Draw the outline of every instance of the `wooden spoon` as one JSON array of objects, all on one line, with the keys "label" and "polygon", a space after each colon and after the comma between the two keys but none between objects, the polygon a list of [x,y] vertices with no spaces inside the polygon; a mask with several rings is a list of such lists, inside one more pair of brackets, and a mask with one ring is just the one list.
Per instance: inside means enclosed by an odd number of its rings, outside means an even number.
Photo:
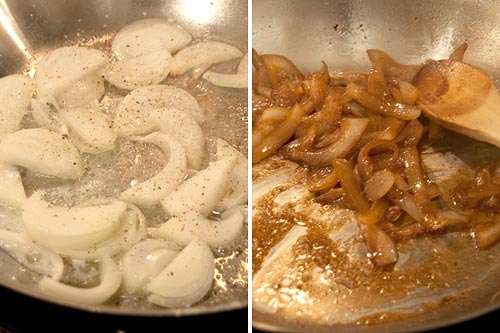
[{"label": "wooden spoon", "polygon": [[487,142],[500,147],[500,96],[493,82],[486,74],[476,67],[455,60],[442,60],[430,62],[422,68],[413,79],[413,83],[419,90],[421,94],[417,102],[427,116],[439,124],[445,127],[478,140]]}]

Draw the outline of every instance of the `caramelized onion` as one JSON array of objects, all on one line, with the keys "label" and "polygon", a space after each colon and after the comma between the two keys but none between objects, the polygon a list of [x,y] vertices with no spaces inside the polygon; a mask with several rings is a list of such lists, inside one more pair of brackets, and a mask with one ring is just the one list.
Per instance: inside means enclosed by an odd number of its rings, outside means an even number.
[{"label": "caramelized onion", "polygon": [[375,170],[376,166],[373,160],[370,155],[388,151],[392,153],[391,160],[389,163],[393,163],[397,161],[399,157],[399,150],[398,146],[394,143],[389,141],[383,140],[374,140],[369,142],[363,146],[358,154],[357,161],[357,167],[359,172],[362,179],[366,179],[370,177]]},{"label": "caramelized onion", "polygon": [[380,267],[384,267],[393,264],[398,261],[398,252],[395,244],[393,240],[379,227],[375,225],[360,225],[361,231],[369,252],[370,258],[375,265]]},{"label": "caramelized onion", "polygon": [[406,81],[411,82],[413,78],[424,65],[425,64],[411,65],[405,65],[401,64],[396,61],[383,51],[375,49],[366,50],[369,58],[374,66],[374,67],[383,68],[385,77],[396,77]]},{"label": "caramelized onion", "polygon": [[335,171],[339,177],[341,185],[345,192],[347,201],[354,209],[362,214],[368,213],[371,207],[369,202],[366,198],[362,192],[361,187],[354,174],[352,164],[348,161],[344,159],[335,159],[332,163]]},{"label": "caramelized onion", "polygon": [[484,250],[489,248],[494,245],[500,241],[500,220],[491,223],[483,224],[479,225],[474,228],[473,233],[476,245],[479,249]]},{"label": "caramelized onion", "polygon": [[398,135],[393,141],[403,147],[416,146],[420,141],[422,137],[424,132],[424,128],[418,119],[414,119],[408,123],[405,127]]},{"label": "caramelized onion", "polygon": [[382,198],[387,194],[394,184],[395,180],[393,173],[385,169],[374,172],[371,176],[365,183],[364,192],[366,196],[369,201],[373,202]]}]

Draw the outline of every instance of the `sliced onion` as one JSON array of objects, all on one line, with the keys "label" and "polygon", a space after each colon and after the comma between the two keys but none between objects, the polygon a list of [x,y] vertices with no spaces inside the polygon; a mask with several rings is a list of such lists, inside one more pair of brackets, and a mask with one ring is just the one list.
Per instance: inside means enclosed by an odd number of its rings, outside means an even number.
[{"label": "sliced onion", "polygon": [[385,169],[374,172],[370,178],[365,182],[364,191],[368,200],[374,202],[380,199],[385,196],[394,184],[395,180],[393,173]]},{"label": "sliced onion", "polygon": [[396,77],[406,81],[411,82],[413,78],[424,65],[425,64],[409,65],[404,65],[397,62],[384,52],[380,50],[375,49],[371,49],[367,51],[368,56],[375,67],[379,68],[383,68],[385,77]]},{"label": "sliced onion", "polygon": [[239,208],[234,208],[223,213],[220,220],[211,220],[205,217],[201,214],[197,212],[187,212],[183,214],[174,216],[161,225],[155,232],[155,236],[170,240],[185,246],[195,239],[198,238],[209,245],[213,249],[226,247],[233,243],[241,233],[244,218]]},{"label": "sliced onion", "polygon": [[110,200],[107,202],[90,206],[81,206],[69,208],[60,206],[55,206],[43,200],[40,192],[35,192],[32,196],[28,198],[22,207],[22,215],[25,228],[27,234],[30,238],[38,243],[53,249],[86,249],[108,238],[119,228],[121,218],[126,209],[126,203],[116,200]]},{"label": "sliced onion", "polygon": [[146,219],[140,210],[134,205],[128,204],[128,209],[121,218],[120,226],[112,236],[86,249],[77,250],[57,248],[56,251],[63,255],[78,259],[91,260],[98,259],[106,255],[113,256],[126,251],[146,237],[147,233],[147,226]]},{"label": "sliced onion", "polygon": [[57,98],[63,92],[88,75],[95,73],[106,66],[108,62],[108,57],[101,51],[86,47],[71,46],[56,49],[45,55],[37,66],[34,78],[36,83],[39,97],[51,95]]},{"label": "sliced onion", "polygon": [[96,100],[95,102],[83,107],[78,107],[67,109],[61,109],[59,112],[62,117],[69,128],[70,139],[76,137],[79,143],[78,148],[82,151],[88,153],[101,153],[113,149],[115,145],[116,134],[112,127],[112,121],[111,117],[102,112]]},{"label": "sliced onion", "polygon": [[52,131],[44,129],[24,129],[8,135],[0,143],[0,161],[11,164],[21,166],[45,175],[63,178],[69,178],[76,179],[82,176],[84,172],[83,162],[80,154],[73,144],[63,136]]},{"label": "sliced onion", "polygon": [[76,107],[83,106],[87,105],[95,100],[100,100],[105,93],[104,80],[103,78],[96,74],[91,74],[86,76],[64,91],[57,97],[58,104],[64,107]]},{"label": "sliced onion", "polygon": [[42,292],[51,296],[57,299],[74,303],[93,305],[102,303],[109,299],[118,289],[120,287],[122,280],[122,275],[121,271],[111,258],[107,257],[100,258],[100,283],[98,286],[89,288],[77,287],[66,284],[47,277],[42,278],[39,284],[39,287]]},{"label": "sliced onion", "polygon": [[396,263],[398,260],[398,252],[395,244],[393,240],[379,227],[375,225],[360,225],[360,228],[366,245],[367,245],[369,257],[376,266],[383,267]]},{"label": "sliced onion", "polygon": [[500,220],[490,223],[483,224],[476,226],[473,230],[474,237],[477,247],[482,250],[488,249],[500,241]]},{"label": "sliced onion", "polygon": [[206,216],[215,209],[219,201],[223,198],[227,191],[235,164],[235,159],[226,159],[210,163],[208,167],[200,171],[196,174],[179,185],[176,190],[171,193],[161,200],[162,207],[169,216],[179,215],[189,211],[197,211]]},{"label": "sliced onion", "polygon": [[149,119],[149,113],[154,110],[165,108],[174,108],[185,112],[189,114],[200,124],[205,120],[205,114],[194,97],[185,90],[173,86],[163,85],[152,85],[146,87],[135,89],[122,99],[114,116],[114,126],[119,136],[143,135],[152,132],[158,127],[153,121]]},{"label": "sliced onion", "polygon": [[0,114],[0,138],[5,134],[11,133],[21,128],[21,122],[29,107],[35,86],[30,78],[19,74],[15,74],[0,78],[0,104],[2,107],[2,111]]},{"label": "sliced onion", "polygon": [[380,199],[375,201],[368,212],[365,213],[356,217],[356,219],[359,223],[367,225],[372,225],[380,221],[385,215],[389,208],[389,204],[385,199]]},{"label": "sliced onion", "polygon": [[236,74],[243,74],[243,73],[247,74],[249,65],[248,62],[248,52],[244,54],[244,55],[241,59],[238,65]]},{"label": "sliced onion", "polygon": [[120,195],[120,199],[137,204],[142,207],[151,207],[159,204],[161,200],[171,194],[183,180],[186,174],[187,164],[186,155],[182,146],[174,137],[159,132],[155,132],[147,136],[136,138],[136,141],[153,143],[157,145],[165,152],[169,159],[166,165],[157,175],[126,190]]},{"label": "sliced onion", "polygon": [[122,89],[131,90],[149,85],[157,84],[161,82],[167,77],[173,66],[173,59],[169,51],[165,49],[163,49],[134,58],[115,62],[110,64],[103,72],[104,79],[115,86]]},{"label": "sliced onion", "polygon": [[169,265],[180,252],[181,248],[173,242],[161,239],[147,239],[138,243],[125,253],[121,260],[123,272],[123,286],[126,292],[130,294],[134,293],[138,291],[147,284]]},{"label": "sliced onion", "polygon": [[361,187],[354,174],[352,164],[348,161],[344,159],[335,159],[333,162],[334,169],[340,180],[341,185],[345,192],[348,203],[358,212],[362,214],[367,213],[370,209],[370,204],[362,192]]},{"label": "sliced onion", "polygon": [[248,200],[248,159],[240,152],[223,139],[217,138],[217,160],[230,159],[228,160],[236,159],[235,164],[226,195],[220,201],[217,206],[223,211],[241,204],[245,204]]},{"label": "sliced onion", "polygon": [[189,168],[199,170],[206,159],[205,144],[205,136],[200,126],[192,116],[184,111],[174,108],[155,109],[149,113],[149,118],[157,124],[162,133],[168,134],[176,139],[182,146],[185,152]]},{"label": "sliced onion", "polygon": [[64,135],[67,135],[69,131],[65,123],[60,114],[60,108],[58,103],[52,95],[49,95],[44,97],[36,99],[32,99],[31,104],[31,113],[35,122],[41,127],[57,132]]},{"label": "sliced onion", "polygon": [[178,307],[191,305],[199,301],[207,294],[211,287],[213,281],[215,270],[214,257],[210,249],[207,244],[198,239],[194,239],[181,252],[163,271],[146,286],[146,290],[152,293],[148,298],[149,301],[155,304],[166,307]]},{"label": "sliced onion", "polygon": [[22,265],[34,272],[45,275],[56,280],[60,279],[64,270],[64,264],[62,258],[55,252],[47,248],[38,245],[31,241],[23,234],[10,231],[0,228],[0,247],[6,252],[14,258]]},{"label": "sliced onion", "polygon": [[20,209],[22,205],[26,200],[26,196],[24,188],[20,174],[18,168],[15,166],[0,162],[0,203],[9,207],[17,209]]},{"label": "sliced onion", "polygon": [[202,77],[206,80],[215,85],[223,87],[236,88],[248,88],[248,73],[235,74],[217,73],[218,72],[209,71],[204,73]]},{"label": "sliced onion", "polygon": [[120,60],[133,58],[152,53],[162,49],[166,49],[172,54],[185,47],[190,43],[192,38],[188,32],[178,24],[164,19],[144,19],[133,22],[121,29],[114,38],[111,47],[113,52]]},{"label": "sliced onion", "polygon": [[346,156],[353,147],[354,147],[361,137],[369,122],[367,118],[343,118],[340,123],[339,136],[340,136],[339,140],[322,149],[317,149],[306,151],[291,149],[285,153],[291,160],[304,162],[317,167],[324,167],[330,165],[334,159]]},{"label": "sliced onion", "polygon": [[201,42],[193,44],[184,48],[175,54],[174,59],[174,65],[170,73],[170,74],[174,76],[183,74],[190,69],[201,64],[214,63],[218,63],[233,59],[242,57],[243,53],[236,48],[226,43],[209,41],[210,42]]}]

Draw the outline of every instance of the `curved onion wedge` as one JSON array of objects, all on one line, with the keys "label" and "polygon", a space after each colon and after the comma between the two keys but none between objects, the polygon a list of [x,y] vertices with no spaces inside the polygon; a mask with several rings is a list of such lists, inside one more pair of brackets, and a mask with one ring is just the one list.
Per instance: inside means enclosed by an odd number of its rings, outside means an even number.
[{"label": "curved onion wedge", "polygon": [[169,194],[181,183],[185,176],[187,167],[186,155],[182,146],[176,139],[169,135],[158,132],[156,132],[142,138],[137,138],[137,141],[153,143],[159,146],[167,155],[169,160],[166,165],[157,175],[126,190],[120,195],[120,199],[137,204],[142,207],[150,207],[159,204],[161,199],[165,197]]},{"label": "curved onion wedge", "polygon": [[90,305],[103,303],[107,300],[117,291],[121,284],[122,280],[122,274],[119,268],[111,258],[107,257],[100,258],[100,283],[98,286],[89,288],[77,287],[73,286],[45,277],[39,282],[39,287],[42,292],[61,300],[70,302]]},{"label": "curved onion wedge", "polygon": [[193,239],[180,253],[164,270],[144,288],[153,294],[147,298],[153,303],[165,307],[173,307],[188,306],[201,300],[207,293],[210,289],[213,281],[215,269],[214,261],[214,257],[208,245],[198,239]]},{"label": "curved onion wedge", "polygon": [[172,67],[173,59],[169,51],[164,49],[151,53],[145,54],[135,58],[119,61],[112,63],[104,70],[103,75],[104,79],[120,89],[132,90],[141,87],[153,84],[157,84],[164,80],[168,75]]},{"label": "curved onion wedge", "polygon": [[223,211],[236,206],[248,202],[248,159],[240,152],[224,140],[219,138],[217,141],[217,160],[232,159],[236,156],[236,160],[231,179],[229,184],[227,193],[218,204],[219,208]]},{"label": "curved onion wedge", "polygon": [[234,208],[223,213],[220,220],[212,220],[205,217],[197,212],[187,212],[183,214],[172,217],[158,228],[155,234],[159,237],[174,241],[179,244],[185,246],[194,239],[198,238],[207,243],[213,249],[220,247],[226,247],[232,243],[241,233],[244,218],[240,208]]},{"label": "curved onion wedge", "polygon": [[45,275],[57,280],[61,278],[64,270],[64,264],[62,258],[56,253],[47,248],[37,245],[30,240],[23,234],[6,230],[0,228],[0,247],[6,252],[14,258],[22,265],[34,272]]},{"label": "curved onion wedge", "polygon": [[65,123],[61,118],[60,112],[60,108],[57,101],[52,95],[48,95],[37,99],[32,99],[31,104],[31,113],[35,121],[39,126],[59,133],[64,135],[68,135],[68,129]]},{"label": "curved onion wedge", "polygon": [[174,65],[170,73],[170,74],[174,76],[183,74],[190,69],[198,65],[210,63],[210,64],[223,62],[229,60],[242,57],[243,53],[236,48],[228,44],[219,42],[212,42],[200,42],[186,47],[179,51],[174,57]]},{"label": "curved onion wedge", "polygon": [[28,198],[22,207],[22,215],[25,228],[27,235],[34,241],[53,249],[86,249],[110,237],[120,227],[120,220],[126,209],[126,205],[123,201],[114,200],[104,203],[91,206],[82,206],[70,208],[55,206],[43,200],[40,192],[35,192],[32,196]]},{"label": "curved onion wedge", "polygon": [[247,81],[248,77],[248,73],[236,74],[232,74],[218,73],[211,71],[207,71],[209,72],[204,73],[202,77],[206,80],[215,85],[223,87],[236,88],[245,88],[249,86]]},{"label": "curved onion wedge", "polygon": [[134,58],[146,54],[152,53],[161,49],[165,49],[172,53],[174,53],[188,45],[192,39],[190,34],[178,24],[162,19],[145,19],[131,23],[120,30],[113,40],[112,45],[112,50],[117,57],[121,60]]},{"label": "curved onion wedge", "polygon": [[26,129],[18,131],[8,135],[0,143],[0,161],[11,164],[22,166],[45,175],[66,178],[72,178],[76,179],[82,176],[84,172],[82,159],[77,149],[66,138],[55,132],[45,129]]},{"label": "curved onion wedge", "polygon": [[126,211],[121,219],[121,223],[118,230],[110,237],[98,243],[87,249],[80,250],[62,249],[58,248],[56,252],[76,259],[81,259],[90,260],[97,259],[105,255],[112,256],[126,251],[146,237],[147,233],[147,224],[146,219],[140,210],[136,206],[129,204],[128,206],[129,210]]},{"label": "curved onion wedge", "polygon": [[126,292],[131,294],[137,291],[148,283],[169,265],[180,252],[181,248],[177,245],[169,241],[158,239],[147,239],[135,245],[123,255],[121,263],[123,271],[123,286]]},{"label": "curved onion wedge", "polygon": [[164,108],[174,108],[185,112],[191,115],[198,123],[202,123],[205,119],[204,111],[200,107],[194,97],[185,90],[173,86],[163,85],[152,85],[145,87],[136,89],[123,98],[119,105],[114,118],[114,126],[119,136],[143,135],[155,130],[157,126],[154,122],[149,119],[149,113],[154,110]]},{"label": "curved onion wedge", "polygon": [[206,216],[216,208],[218,202],[226,194],[236,160],[222,160],[211,163],[207,168],[200,171],[196,174],[179,185],[176,190],[161,200],[162,207],[169,216],[179,215],[189,211],[197,211]]},{"label": "curved onion wedge", "polygon": [[373,263],[378,266],[382,267],[396,263],[399,257],[397,248],[394,242],[381,228],[376,225],[370,225],[358,224],[368,249],[368,253]]},{"label": "curved onion wedge", "polygon": [[34,78],[37,86],[39,97],[47,95],[52,95],[56,97],[61,93],[88,75],[96,72],[107,65],[108,61],[106,54],[98,50],[86,47],[71,46],[56,49],[45,55],[37,66]]},{"label": "curved onion wedge", "polygon": [[77,137],[78,142],[84,143],[84,145],[78,145],[79,149],[87,153],[101,153],[113,149],[116,138],[116,134],[112,127],[112,121],[111,117],[102,112],[96,100],[95,102],[83,107],[69,108],[60,110],[60,114],[69,128],[70,139]]},{"label": "curved onion wedge", "polygon": [[500,147],[500,135],[498,130],[500,126],[500,96],[492,80],[483,72],[477,68],[461,62],[450,60],[440,60],[442,61],[431,62],[422,68],[415,77],[413,83],[421,91],[417,103],[429,117],[439,124],[450,129],[478,140],[487,142]]},{"label": "curved onion wedge", "polygon": [[171,135],[178,141],[180,142],[184,149],[188,163],[189,168],[198,170],[200,169],[205,158],[205,138],[202,130],[194,118],[185,112],[174,108],[166,108],[154,110],[149,113],[149,118],[158,125],[161,132]]},{"label": "curved onion wedge", "polygon": [[0,78],[0,105],[2,106],[2,110],[0,113],[0,135],[11,133],[21,128],[21,122],[30,104],[32,95],[34,91],[34,84],[30,78],[19,74],[15,74]]},{"label": "curved onion wedge", "polygon": [[237,74],[243,74],[243,73],[247,74],[249,65],[248,62],[248,51],[242,58],[239,63],[237,69]]},{"label": "curved onion wedge", "polygon": [[91,74],[86,76],[64,91],[58,96],[57,100],[60,105],[66,107],[75,107],[87,105],[95,100],[99,100],[104,95],[105,91],[104,83],[104,79],[96,74]]},{"label": "curved onion wedge", "polygon": [[15,166],[7,164],[0,162],[0,203],[1,203],[10,207],[19,209],[26,200],[26,195],[18,168]]}]

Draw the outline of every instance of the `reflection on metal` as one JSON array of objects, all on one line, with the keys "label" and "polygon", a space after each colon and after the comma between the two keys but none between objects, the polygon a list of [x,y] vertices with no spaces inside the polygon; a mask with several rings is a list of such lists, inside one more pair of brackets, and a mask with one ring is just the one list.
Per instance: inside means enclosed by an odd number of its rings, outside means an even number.
[{"label": "reflection on metal", "polygon": [[207,23],[214,20],[216,13],[220,13],[221,9],[220,1],[212,0],[184,0],[181,5],[180,8],[182,14],[187,20],[195,22],[199,24]]},{"label": "reflection on metal", "polygon": [[28,43],[25,37],[17,24],[8,7],[5,0],[0,0],[0,24],[7,33],[17,47],[24,56],[29,59],[32,57],[28,49]]}]

